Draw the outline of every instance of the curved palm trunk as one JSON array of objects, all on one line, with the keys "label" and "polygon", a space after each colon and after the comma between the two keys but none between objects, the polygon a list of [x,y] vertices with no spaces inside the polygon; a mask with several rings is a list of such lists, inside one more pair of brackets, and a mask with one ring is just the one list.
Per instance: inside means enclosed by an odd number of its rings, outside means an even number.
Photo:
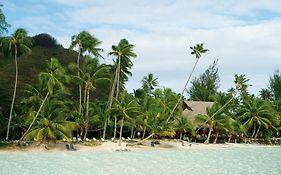
[{"label": "curved palm trunk", "polygon": [[[216,115],[224,108],[234,99],[234,96],[232,96],[232,98],[219,109],[210,117],[202,124],[205,124],[209,121],[214,118],[215,114]],[[201,126],[197,128],[195,132],[197,133],[204,125],[201,125]]]},{"label": "curved palm trunk", "polygon": [[87,98],[86,102],[87,100],[86,104],[87,102],[86,107],[86,123],[85,132],[83,140],[85,140],[87,137],[88,128],[89,122],[89,87],[87,90]]},{"label": "curved palm trunk", "polygon": [[41,111],[43,106],[49,95],[49,92],[48,92],[45,97],[40,106],[34,118],[26,131],[20,139],[19,141],[21,142],[26,135],[26,133],[27,135],[33,125],[38,116]]},{"label": "curved palm trunk", "polygon": [[10,139],[9,138],[9,134],[10,126],[12,118],[13,109],[16,95],[17,87],[18,72],[17,57],[17,46],[15,43],[15,53],[14,57],[15,61],[15,80],[14,89],[12,102],[10,112],[8,124],[7,129],[6,140]]},{"label": "curved palm trunk", "polygon": [[260,124],[254,138],[256,140],[258,136],[259,131],[260,131],[261,126]]},{"label": "curved palm trunk", "polygon": [[121,146],[122,140],[122,132],[123,128],[124,116],[121,121],[120,133],[118,146]]},{"label": "curved palm trunk", "polygon": [[182,92],[179,99],[171,112],[170,116],[168,117],[167,121],[169,121],[177,107],[181,101],[183,97],[183,95],[189,82],[192,75],[198,63],[199,59],[196,59],[196,61],[190,74],[186,82]]},{"label": "curved palm trunk", "polygon": [[141,144],[149,139],[155,135],[155,133],[150,134],[147,138],[146,136],[146,138],[135,143],[128,143],[127,146],[132,146],[136,145]]},{"label": "curved palm trunk", "polygon": [[208,144],[209,142],[212,131],[212,128],[210,128],[209,131],[208,136],[205,142],[203,143]]}]

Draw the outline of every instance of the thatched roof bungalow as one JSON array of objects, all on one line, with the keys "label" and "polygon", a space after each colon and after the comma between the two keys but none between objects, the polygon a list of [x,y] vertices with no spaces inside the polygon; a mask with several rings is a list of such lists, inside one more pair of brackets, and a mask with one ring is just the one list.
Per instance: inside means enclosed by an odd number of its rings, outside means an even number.
[{"label": "thatched roof bungalow", "polygon": [[183,106],[182,104],[183,110],[183,115],[187,117],[191,122],[194,122],[195,118],[195,116],[199,114],[206,115],[207,115],[207,108],[212,106],[215,103],[213,102],[196,101],[184,101]]}]

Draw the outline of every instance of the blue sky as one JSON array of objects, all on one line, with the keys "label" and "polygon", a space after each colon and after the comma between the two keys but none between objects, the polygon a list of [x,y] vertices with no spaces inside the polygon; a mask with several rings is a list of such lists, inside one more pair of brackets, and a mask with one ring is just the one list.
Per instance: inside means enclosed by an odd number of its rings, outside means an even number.
[{"label": "blue sky", "polygon": [[71,36],[77,34],[83,30],[87,30],[103,41],[102,48],[106,51],[102,54],[106,57],[106,62],[111,62],[112,58],[107,57],[112,44],[117,44],[121,38],[126,38],[135,45],[135,50],[138,56],[134,61],[133,74],[126,86],[131,91],[141,86],[141,78],[149,73],[153,73],[159,79],[161,87],[170,87],[175,91],[180,92],[189,73],[195,61],[194,57],[190,55],[189,47],[201,42],[211,51],[203,55],[193,77],[200,75],[215,59],[219,59],[219,72],[221,80],[220,90],[225,91],[233,86],[234,74],[245,74],[250,80],[250,93],[258,94],[259,89],[267,87],[269,78],[276,70],[281,68],[281,1],[277,0],[199,0],[156,0],[152,1],[148,0],[49,0],[42,1],[38,0],[3,0],[3,9],[8,21],[12,26],[8,32],[12,33],[18,27],[26,28],[31,36],[40,33],[48,33],[55,37],[65,48],[69,46]]}]

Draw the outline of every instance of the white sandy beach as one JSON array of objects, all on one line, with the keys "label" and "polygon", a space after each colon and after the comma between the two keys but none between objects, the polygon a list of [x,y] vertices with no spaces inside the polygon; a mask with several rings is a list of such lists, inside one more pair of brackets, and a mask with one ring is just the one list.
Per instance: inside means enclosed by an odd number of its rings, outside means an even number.
[{"label": "white sandy beach", "polygon": [[[154,148],[150,146],[150,140],[142,144],[144,145],[126,146],[128,142],[122,142],[121,146],[118,146],[118,142],[106,141],[97,146],[87,146],[80,144],[75,144],[75,148],[79,151],[87,152],[96,151],[131,151],[154,150],[176,150],[199,149],[217,149],[226,148],[224,149],[231,148],[245,148],[268,147],[274,147],[270,145],[251,144],[233,143],[217,144],[213,144],[193,143],[191,144],[185,143],[183,147],[182,142],[170,141],[160,141],[160,144],[155,144]],[[32,145],[25,148],[21,148],[17,147],[0,149],[0,153],[15,152],[48,152],[63,151],[67,151],[65,148],[65,143],[58,143],[54,144],[48,144],[48,149],[41,145]]]}]

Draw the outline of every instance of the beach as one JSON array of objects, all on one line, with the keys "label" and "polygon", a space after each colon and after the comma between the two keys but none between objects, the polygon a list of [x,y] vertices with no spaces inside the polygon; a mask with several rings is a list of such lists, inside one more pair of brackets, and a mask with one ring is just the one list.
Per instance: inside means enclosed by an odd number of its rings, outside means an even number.
[{"label": "beach", "polygon": [[[217,149],[226,148],[224,149],[231,148],[242,148],[275,147],[281,147],[279,146],[271,145],[253,144],[233,143],[215,144],[193,143],[189,143],[185,142],[184,145],[179,141],[169,141],[165,140],[160,142],[160,144],[154,144],[154,146],[151,146],[151,141],[146,141],[141,145],[127,146],[128,142],[122,142],[121,146],[118,145],[118,140],[117,142],[109,141],[102,142],[97,140],[96,143],[91,145],[89,141],[88,145],[84,143],[78,143],[74,144],[75,151],[82,152],[87,152],[106,151],[110,152],[117,151],[153,151],[162,150],[160,151],[167,150],[183,150],[206,149]],[[33,144],[28,146],[22,147],[14,146],[12,147],[0,148],[0,153],[17,152],[57,152],[68,151],[65,146],[67,143],[60,142],[58,143],[50,143],[45,145],[43,144]]]}]

